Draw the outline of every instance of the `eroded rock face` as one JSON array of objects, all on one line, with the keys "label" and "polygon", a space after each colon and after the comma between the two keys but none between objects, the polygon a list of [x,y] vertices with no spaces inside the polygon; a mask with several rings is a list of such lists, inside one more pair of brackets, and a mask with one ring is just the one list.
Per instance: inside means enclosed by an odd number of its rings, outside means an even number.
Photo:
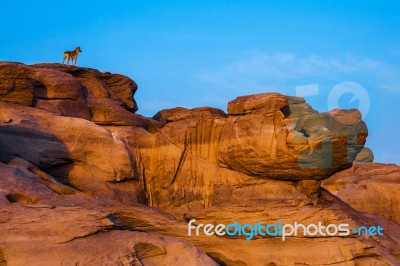
[{"label": "eroded rock face", "polygon": [[[93,198],[75,189],[61,184],[47,176],[22,159],[14,158],[8,164],[0,163],[1,208],[0,229],[2,236],[0,244],[2,265],[57,265],[61,263],[68,265],[158,265],[165,263],[172,265],[183,265],[187,263],[191,265],[216,265],[216,263],[203,252],[188,242],[161,233],[162,226],[151,226],[143,231],[143,225],[150,224],[154,221],[164,222],[167,229],[172,231],[174,221],[166,215],[144,206],[137,206],[123,205],[117,202]],[[134,229],[132,221],[129,229],[117,220],[120,212],[127,213],[136,220],[137,224]],[[183,223],[175,222],[178,227]]]},{"label": "eroded rock face", "polygon": [[[148,204],[179,215],[188,210],[197,210],[205,207],[232,202],[238,203],[247,201],[285,197],[280,192],[285,191],[288,198],[304,197],[319,194],[319,180],[324,179],[337,172],[350,166],[354,158],[364,145],[367,134],[367,130],[358,110],[334,110],[328,113],[319,113],[314,110],[300,98],[289,97],[274,93],[267,93],[260,95],[241,97],[229,103],[228,108],[231,113],[226,114],[213,108],[197,108],[193,109],[177,108],[161,111],[153,117],[161,122],[161,126],[150,134],[146,130],[128,127],[107,127],[112,131],[126,139],[130,147],[136,147],[145,170]],[[275,187],[280,187],[285,189],[270,189]]]},{"label": "eroded rock face", "polygon": [[140,201],[142,191],[140,183],[142,177],[138,174],[134,157],[126,146],[123,140],[119,139],[109,131],[87,120],[60,116],[34,108],[0,102],[0,121],[4,121],[0,125],[0,152],[4,154],[16,155],[32,163],[62,181],[90,194],[107,198],[118,198],[123,201],[134,202]]},{"label": "eroded rock face", "polygon": [[[261,95],[240,97],[228,104],[228,117],[216,112],[208,111],[207,116],[199,109],[187,110],[173,109],[160,112],[154,117],[167,124],[161,131],[163,135],[176,144],[191,146],[201,144],[205,149],[214,150],[208,146],[216,147],[213,152],[216,156],[197,154],[203,152],[197,149],[194,153],[207,160],[246,174],[260,177],[283,180],[324,179],[336,172],[351,166],[353,160],[363,147],[367,134],[367,129],[358,110],[333,110],[328,113],[318,113],[310,108],[299,108],[298,98],[293,99],[293,111],[289,102],[292,98],[274,93],[259,94]],[[184,138],[188,132],[192,135]]]},{"label": "eroded rock face", "polygon": [[18,63],[12,63],[2,62],[0,65],[0,78],[2,81],[0,87],[0,94],[3,101],[30,106],[32,106],[62,115],[72,117],[77,117],[92,121],[98,124],[106,125],[110,124],[123,125],[138,125],[143,123],[140,117],[133,113],[138,109],[133,96],[137,88],[136,82],[122,75],[116,74],[104,73],[94,69],[82,68],[60,64],[48,64],[26,65]]},{"label": "eroded rock face", "polygon": [[[317,113],[313,110],[300,116],[296,114],[296,108],[291,109],[289,102],[290,97],[273,94],[264,94],[253,96],[246,96],[244,103],[241,97],[229,103],[228,110],[234,110],[229,117],[223,127],[219,152],[220,162],[235,170],[251,175],[268,178],[284,180],[323,179],[338,171],[349,167],[356,156],[364,145],[367,134],[367,130],[358,110],[343,111],[339,110],[333,110],[328,113]],[[237,113],[246,113],[242,116],[233,116]],[[235,109],[243,105],[239,112]]]},{"label": "eroded rock face", "polygon": [[29,70],[23,65],[18,63],[14,63],[0,62],[0,75],[1,79],[0,88],[0,94],[2,101],[30,106],[32,105],[33,96],[35,88],[31,81],[28,77]]},{"label": "eroded rock face", "polygon": [[323,181],[323,186],[337,196],[354,208],[362,212],[380,216],[393,221],[400,223],[400,211],[399,207],[400,201],[400,167],[393,164],[386,164],[359,162],[354,163],[352,167],[346,170],[342,171]]},{"label": "eroded rock face", "polygon": [[[400,238],[396,234],[400,228],[381,212],[369,212],[380,216],[367,216],[353,209],[320,186],[321,180],[350,166],[365,143],[367,130],[358,110],[333,110],[327,113],[317,113],[301,98],[272,93],[239,97],[228,104],[228,113],[209,107],[189,109],[179,107],[160,111],[151,119],[132,113],[138,109],[132,97],[137,87],[132,80],[121,75],[105,73],[96,70],[56,64],[25,65],[14,63],[0,63],[0,199],[0,264],[15,265],[37,264],[44,265],[68,264],[91,265],[109,264],[132,265],[267,265],[339,265],[343,264],[370,265],[395,265],[400,258]],[[198,223],[265,223],[281,221],[286,223],[347,223],[352,227],[375,225],[385,220],[390,227],[385,228],[385,236],[363,237],[296,236],[283,242],[279,237],[259,237],[247,242],[246,237],[188,236],[187,222],[193,218]],[[395,205],[395,195],[382,202]]]},{"label": "eroded rock face", "polygon": [[[154,208],[139,204],[131,204],[91,197],[84,193],[62,184],[23,159],[16,157],[7,159],[2,156],[1,161],[9,161],[0,165],[0,200],[1,222],[0,232],[2,236],[0,247],[3,265],[22,265],[29,261],[31,264],[52,265],[65,261],[68,265],[82,264],[89,265],[109,264],[132,265],[158,265],[166,263],[170,265],[217,265],[217,262],[229,265],[293,265],[297,263],[308,265],[334,265],[347,263],[371,265],[396,265],[399,247],[398,242],[388,237],[326,237],[318,235],[314,237],[290,237],[284,241],[277,237],[265,237],[255,236],[253,240],[245,240],[245,236],[236,238],[199,235],[188,235],[187,222],[182,219],[177,219]],[[310,204],[300,199],[277,199],[238,204],[227,204],[185,213],[185,220],[196,219],[196,224],[209,223],[267,223],[281,221],[285,223],[301,222],[305,224],[322,222],[327,223],[347,223],[352,227],[373,225],[376,221],[371,218],[366,219],[362,214],[352,209],[328,192],[323,191],[317,205]],[[399,230],[398,226],[395,225],[384,233],[389,235]]]}]

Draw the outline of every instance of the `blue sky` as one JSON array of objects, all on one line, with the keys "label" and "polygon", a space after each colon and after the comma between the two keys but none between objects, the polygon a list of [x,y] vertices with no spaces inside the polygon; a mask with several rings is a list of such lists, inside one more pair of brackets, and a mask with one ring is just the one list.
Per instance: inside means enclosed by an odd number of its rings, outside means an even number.
[{"label": "blue sky", "polygon": [[138,103],[140,114],[151,116],[161,109],[182,106],[186,107],[213,106],[226,110],[227,102],[238,96],[262,92],[275,91],[290,95],[307,95],[306,100],[319,111],[325,111],[331,106],[346,108],[361,107],[370,132],[367,144],[375,153],[376,161],[400,163],[400,145],[396,138],[400,129],[398,115],[400,108],[400,4],[395,1],[272,1],[114,1],[112,5],[107,1],[3,1],[1,8],[0,60],[15,61],[26,63],[49,62],[62,62],[62,52],[80,45],[83,51],[78,60],[78,65],[127,75],[138,83],[139,89],[135,97]]}]

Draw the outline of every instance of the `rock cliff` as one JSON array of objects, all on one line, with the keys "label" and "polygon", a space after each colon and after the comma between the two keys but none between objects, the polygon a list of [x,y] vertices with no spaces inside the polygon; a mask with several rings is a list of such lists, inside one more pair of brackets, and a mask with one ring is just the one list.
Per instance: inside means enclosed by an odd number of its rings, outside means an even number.
[{"label": "rock cliff", "polygon": [[[348,198],[353,188],[341,195],[335,190],[339,184],[346,189],[347,181],[334,177],[354,175],[353,162],[363,149],[368,132],[358,110],[334,110],[324,113],[317,112],[301,98],[269,93],[239,97],[228,103],[227,112],[209,107],[189,109],[179,107],[160,111],[151,119],[136,114],[138,107],[133,97],[137,87],[135,82],[122,75],[101,72],[97,70],[57,64],[26,65],[18,63],[2,62],[0,66],[0,208],[1,214],[0,265],[54,264],[79,265],[115,264],[120,265],[396,265],[400,258],[400,241],[396,234],[399,228],[397,216],[389,216],[370,200],[371,207],[360,207]],[[296,236],[283,241],[278,237],[258,237],[248,242],[244,237],[188,236],[188,222],[194,218],[197,224],[277,222],[292,223],[348,223],[352,228],[375,225],[383,219],[390,225],[383,236],[328,237],[320,235],[312,237]],[[381,202],[395,205],[396,195],[390,195]],[[323,183],[327,190],[320,187],[321,181],[337,174]],[[378,188],[373,187],[372,195],[379,196]]]},{"label": "rock cliff", "polygon": [[400,203],[400,167],[393,164],[388,164],[357,162],[350,168],[334,175],[330,178],[323,181],[323,186],[337,196],[354,208],[364,213],[375,215],[391,220],[400,224],[400,210],[398,207]]}]

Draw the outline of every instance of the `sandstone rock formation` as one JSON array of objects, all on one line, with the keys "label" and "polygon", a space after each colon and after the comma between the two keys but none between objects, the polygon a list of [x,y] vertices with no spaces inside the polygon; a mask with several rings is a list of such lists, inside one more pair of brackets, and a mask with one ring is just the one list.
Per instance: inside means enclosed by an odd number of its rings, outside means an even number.
[{"label": "sandstone rock formation", "polygon": [[354,161],[357,162],[373,162],[374,160],[374,156],[372,150],[366,147],[364,147],[359,154],[358,153]]},{"label": "sandstone rock formation", "polygon": [[350,168],[334,175],[328,179],[323,181],[323,186],[355,209],[362,212],[383,217],[387,219],[392,220],[400,224],[400,211],[399,207],[400,201],[400,167],[393,164],[367,163],[356,163]]},{"label": "sandstone rock formation", "polygon": [[141,191],[135,187],[140,186],[141,178],[136,171],[134,158],[124,142],[116,137],[109,131],[87,120],[54,115],[48,112],[23,106],[12,106],[7,103],[0,102],[0,120],[4,121],[0,128],[0,147],[2,153],[15,155],[25,159],[53,176],[63,183],[71,185],[94,196],[109,198],[116,198],[122,201],[137,202],[141,195],[134,192]]},{"label": "sandstone rock formation", "polygon": [[[387,222],[384,236],[351,235],[351,237],[299,236],[283,241],[278,237],[258,237],[247,242],[246,237],[188,236],[187,222],[193,218],[198,223],[247,223],[292,222],[333,224],[348,223],[352,228],[375,225],[384,220],[385,213],[350,207],[340,199],[320,187],[321,180],[349,167],[363,148],[367,135],[367,129],[358,110],[335,110],[325,113],[316,112],[301,98],[272,93],[239,97],[228,104],[228,112],[209,107],[189,109],[177,108],[161,111],[150,119],[133,113],[138,109],[133,97],[137,87],[131,79],[117,74],[103,73],[97,70],[57,64],[28,65],[0,62],[0,208],[1,214],[0,265],[24,265],[28,263],[44,265],[97,265],[101,264],[136,265],[396,265],[400,258],[400,237],[396,237],[399,225]],[[394,204],[396,199],[393,195],[389,204]],[[357,210],[372,214],[365,215]]]},{"label": "sandstone rock formation", "polygon": [[[145,131],[127,127],[107,127],[112,131],[124,138],[132,149],[138,147],[141,162],[145,167],[146,189],[149,205],[180,215],[184,211],[201,209],[208,206],[230,202],[239,203],[248,200],[282,197],[279,189],[269,189],[273,187],[286,187],[289,183],[290,187],[285,190],[296,198],[299,190],[307,190],[311,194],[317,194],[320,180],[328,177],[332,174],[348,167],[362,148],[367,134],[367,129],[357,110],[344,111],[335,109],[329,113],[318,113],[300,99],[268,93],[260,95],[241,97],[229,103],[228,114],[212,108],[196,108],[191,110],[182,108],[161,111],[153,117],[161,122],[163,126],[157,129],[155,134],[149,134]],[[301,110],[301,115],[290,109],[293,104],[295,110]],[[231,193],[231,197],[227,198],[225,193]]]},{"label": "sandstone rock formation", "polygon": [[[72,188],[59,183],[24,159],[14,158],[0,165],[2,196],[1,210],[2,214],[0,231],[3,237],[0,243],[2,258],[9,265],[25,265],[28,261],[34,264],[49,265],[63,263],[69,265],[81,264],[90,265],[106,264],[137,265],[216,265],[215,261],[229,265],[258,265],[262,264],[289,265],[300,263],[307,265],[337,264],[396,265],[396,260],[390,253],[396,255],[398,244],[389,237],[372,238],[362,237],[320,237],[309,238],[301,236],[290,238],[284,242],[278,238],[257,238],[250,241],[239,238],[232,239],[225,237],[187,236],[187,222],[162,212],[156,209],[139,204],[130,204],[109,200],[97,199]],[[325,223],[348,223],[352,226],[368,225],[373,222],[349,207],[326,191],[322,191],[320,200],[317,206],[308,204],[301,199],[283,199],[267,200],[239,205],[227,204],[185,214],[186,219],[195,219],[200,223],[226,223],[235,221],[248,223],[281,221],[285,223],[296,221],[306,224],[321,221]],[[400,229],[396,226],[391,229],[393,233]]]},{"label": "sandstone rock formation", "polygon": [[103,73],[94,69],[80,68],[73,66],[67,66],[60,64],[41,64],[28,66],[18,63],[8,63],[4,62],[0,64],[0,76],[2,80],[0,87],[0,93],[2,101],[36,107],[42,109],[64,116],[83,118],[101,124],[136,125],[141,123],[141,118],[131,112],[137,110],[137,105],[133,97],[137,87],[136,83],[132,80],[124,76],[117,74]]},{"label": "sandstone rock formation", "polygon": [[[157,233],[157,228],[162,234],[163,225],[173,232],[173,228],[169,224],[172,219],[148,207],[129,205],[121,205],[117,202],[95,199],[70,187],[58,183],[49,176],[22,159],[14,158],[8,164],[0,163],[0,182],[2,198],[1,206],[0,231],[2,235],[1,241],[0,264],[5,265],[158,265],[182,265],[186,264],[195,265],[217,265],[206,254],[188,242]],[[132,221],[129,228],[118,221],[118,217],[112,213],[127,213],[133,217],[136,222]],[[156,221],[161,225],[150,225]]]}]

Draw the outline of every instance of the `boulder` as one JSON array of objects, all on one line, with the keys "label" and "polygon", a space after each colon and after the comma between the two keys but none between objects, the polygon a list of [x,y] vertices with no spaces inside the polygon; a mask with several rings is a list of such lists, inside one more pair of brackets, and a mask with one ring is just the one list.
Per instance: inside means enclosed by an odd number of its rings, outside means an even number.
[{"label": "boulder", "polygon": [[364,147],[359,154],[358,153],[354,161],[357,162],[373,162],[374,160],[374,155],[371,149],[366,147]]},{"label": "boulder", "polygon": [[108,72],[100,74],[100,78],[110,90],[112,93],[111,97],[116,100],[123,102],[125,108],[129,110],[134,112],[138,110],[138,107],[134,98],[134,95],[138,87],[136,83],[131,79],[123,75],[117,74],[111,74]]},{"label": "boulder", "polygon": [[231,115],[260,114],[265,115],[273,115],[278,109],[278,111],[288,105],[288,98],[278,93],[265,93],[259,94],[246,96],[242,96],[238,97],[234,100],[228,103],[228,114]]},{"label": "boulder", "polygon": [[183,120],[187,120],[191,119],[198,120],[202,118],[210,118],[217,117],[224,118],[228,116],[221,110],[216,108],[208,107],[202,107],[190,109],[185,108],[181,107],[177,107],[175,108],[162,110],[153,116],[153,119],[159,121],[165,125],[166,124],[171,122],[175,122]]},{"label": "boulder", "polygon": [[[219,162],[235,170],[260,177],[285,180],[324,179],[338,171],[350,167],[353,160],[363,147],[368,133],[365,123],[361,119],[361,115],[358,110],[334,110],[324,113],[318,113],[312,109],[298,109],[298,103],[292,110],[288,97],[280,95],[267,93],[259,95],[243,97],[229,103],[228,110],[236,110],[235,114],[241,113],[246,115],[233,115],[228,118],[222,128],[219,145]],[[296,114],[297,110],[301,110],[301,115]],[[309,111],[308,115],[303,111]]]}]

